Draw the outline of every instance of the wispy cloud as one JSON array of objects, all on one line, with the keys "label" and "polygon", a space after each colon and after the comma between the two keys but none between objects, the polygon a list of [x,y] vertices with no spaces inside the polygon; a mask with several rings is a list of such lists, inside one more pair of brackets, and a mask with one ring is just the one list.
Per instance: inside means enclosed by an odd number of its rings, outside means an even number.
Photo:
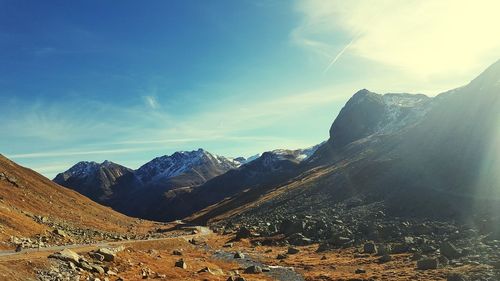
[{"label": "wispy cloud", "polygon": [[59,151],[37,152],[33,153],[17,154],[8,155],[6,156],[13,159],[17,159],[30,158],[30,159],[37,158],[46,158],[61,157],[74,156],[91,155],[114,154],[119,154],[135,152],[142,151],[156,150],[156,147],[145,147],[141,148],[131,148],[115,149],[99,150],[77,151]]},{"label": "wispy cloud", "polygon": [[155,96],[152,96],[148,95],[143,97],[146,104],[148,106],[152,109],[157,109],[159,106],[159,104]]},{"label": "wispy cloud", "polygon": [[[430,85],[439,81],[448,81],[448,88],[467,77],[471,77],[500,57],[500,37],[495,36],[500,22],[497,12],[500,8],[500,2],[493,0],[465,1],[410,1],[388,0],[381,1],[303,0],[297,2],[296,9],[303,16],[303,20],[292,33],[292,37],[297,43],[314,52],[323,54],[339,48],[339,38],[356,38],[358,33],[362,35],[348,45],[349,55],[385,66],[404,81],[417,80],[421,84]],[[344,50],[331,60],[329,67],[325,68],[325,72],[332,66],[345,51]]]}]

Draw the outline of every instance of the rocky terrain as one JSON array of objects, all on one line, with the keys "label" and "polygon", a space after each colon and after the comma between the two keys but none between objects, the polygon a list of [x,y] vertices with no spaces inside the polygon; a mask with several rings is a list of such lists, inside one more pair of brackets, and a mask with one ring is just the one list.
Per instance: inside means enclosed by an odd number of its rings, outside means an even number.
[{"label": "rocky terrain", "polygon": [[58,185],[33,171],[18,165],[4,157],[0,155],[0,249],[10,249],[20,246],[28,248],[34,248],[75,243],[83,243],[111,239],[125,239],[133,234],[142,235],[146,233],[152,228],[161,227],[161,224],[148,222],[128,217],[96,203],[74,191]]},{"label": "rocky terrain", "polygon": [[[4,158],[0,158],[0,210],[2,247],[6,249],[34,249],[23,253],[8,252],[0,256],[0,277],[15,280],[128,280],[151,279],[180,280],[308,280],[409,280],[500,281],[500,159],[498,151],[500,144],[500,60],[466,85],[431,98],[423,95],[393,94],[380,95],[366,90],[359,91],[349,100],[332,124],[328,141],[309,150],[275,150],[250,159],[229,160],[208,154],[201,150],[157,158],[134,172],[113,163],[83,163],[58,176],[59,180],[90,186],[78,189],[97,191],[94,199],[121,203],[137,215],[161,220],[183,218],[183,222],[156,223],[125,217]],[[136,203],[119,196],[122,177],[133,177],[134,188],[141,187],[142,196]],[[208,225],[215,233],[204,228],[186,225]],[[97,181],[99,189],[91,189]],[[182,181],[188,186],[177,186]]]}]

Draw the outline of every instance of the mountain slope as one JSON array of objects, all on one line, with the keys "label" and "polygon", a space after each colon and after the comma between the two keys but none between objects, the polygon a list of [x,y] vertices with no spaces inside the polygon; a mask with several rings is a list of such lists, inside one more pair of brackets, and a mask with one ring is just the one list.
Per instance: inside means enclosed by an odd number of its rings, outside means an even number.
[{"label": "mountain slope", "polygon": [[313,156],[302,164],[308,168],[293,180],[262,191],[255,189],[218,203],[190,217],[193,222],[214,222],[220,220],[257,225],[265,221],[279,221],[291,216],[319,216],[337,204],[345,206],[356,206],[382,203],[392,215],[419,216],[449,218],[471,217],[482,212],[498,213],[500,198],[500,155],[499,151],[500,143],[500,63],[499,61],[466,86],[442,94],[432,99],[423,96],[391,95],[379,95],[363,90],[354,95],[337,117],[330,130],[331,139],[319,148]]},{"label": "mountain slope", "polygon": [[[0,155],[0,219],[1,223],[0,232],[1,248],[13,247],[12,245],[4,242],[12,236],[17,237],[31,237],[51,232],[56,227],[68,226],[72,229],[92,229],[98,232],[110,232],[125,233],[131,229],[138,226],[137,221],[96,203],[76,192],[58,185],[29,169],[22,167]],[[74,236],[74,239],[83,238]]]},{"label": "mountain slope", "polygon": [[150,186],[157,186],[166,189],[178,187],[187,187],[201,184],[212,178],[237,167],[239,163],[230,160],[224,157],[212,154],[202,149],[194,151],[184,151],[176,152],[169,156],[164,156],[156,158],[142,166],[135,172],[136,176],[143,185]]},{"label": "mountain slope", "polygon": [[202,149],[192,151],[182,151],[156,158],[145,164],[135,171],[108,161],[99,164],[94,162],[80,162],[67,171],[56,176],[54,181],[62,185],[75,190],[96,201],[123,213],[131,216],[160,221],[165,221],[175,217],[165,215],[166,202],[169,198],[164,194],[173,189],[184,189],[200,185],[213,178],[239,166],[240,163],[221,156],[212,154]]},{"label": "mountain slope", "polygon": [[65,172],[58,174],[53,181],[61,185],[69,187],[97,202],[104,203],[122,190],[115,190],[118,189],[124,189],[125,187],[119,185],[127,185],[134,180],[133,170],[109,161],[105,161],[101,164],[94,162],[79,162]]}]

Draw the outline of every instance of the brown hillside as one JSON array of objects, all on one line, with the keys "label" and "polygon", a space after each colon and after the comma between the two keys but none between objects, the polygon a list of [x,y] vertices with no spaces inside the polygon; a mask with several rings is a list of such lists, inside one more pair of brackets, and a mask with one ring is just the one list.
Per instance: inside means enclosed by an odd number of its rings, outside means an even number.
[{"label": "brown hillside", "polygon": [[56,184],[39,174],[29,169],[20,166],[0,154],[0,242],[0,248],[9,248],[13,246],[8,243],[11,236],[20,237],[31,237],[48,233],[53,230],[53,224],[61,225],[62,224],[81,229],[87,229],[112,233],[125,233],[133,229],[135,232],[148,229],[154,223],[144,222],[120,214],[107,207],[102,206],[79,194],[78,193]]}]

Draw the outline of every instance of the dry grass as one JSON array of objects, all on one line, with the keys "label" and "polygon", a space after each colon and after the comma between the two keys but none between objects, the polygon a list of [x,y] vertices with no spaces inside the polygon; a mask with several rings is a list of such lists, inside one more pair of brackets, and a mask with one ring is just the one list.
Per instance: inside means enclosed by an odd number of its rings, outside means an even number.
[{"label": "dry grass", "polygon": [[[36,223],[29,215],[39,215],[84,228],[92,228],[104,231],[124,233],[128,232],[141,233],[155,227],[155,223],[135,219],[128,217],[96,203],[85,197],[71,190],[56,184],[35,172],[20,166],[0,155],[0,171],[10,177],[17,179],[17,186],[6,180],[0,180],[0,241],[6,241],[11,236],[19,236],[30,237],[48,230],[47,226]],[[8,246],[0,244],[0,250]]]}]

